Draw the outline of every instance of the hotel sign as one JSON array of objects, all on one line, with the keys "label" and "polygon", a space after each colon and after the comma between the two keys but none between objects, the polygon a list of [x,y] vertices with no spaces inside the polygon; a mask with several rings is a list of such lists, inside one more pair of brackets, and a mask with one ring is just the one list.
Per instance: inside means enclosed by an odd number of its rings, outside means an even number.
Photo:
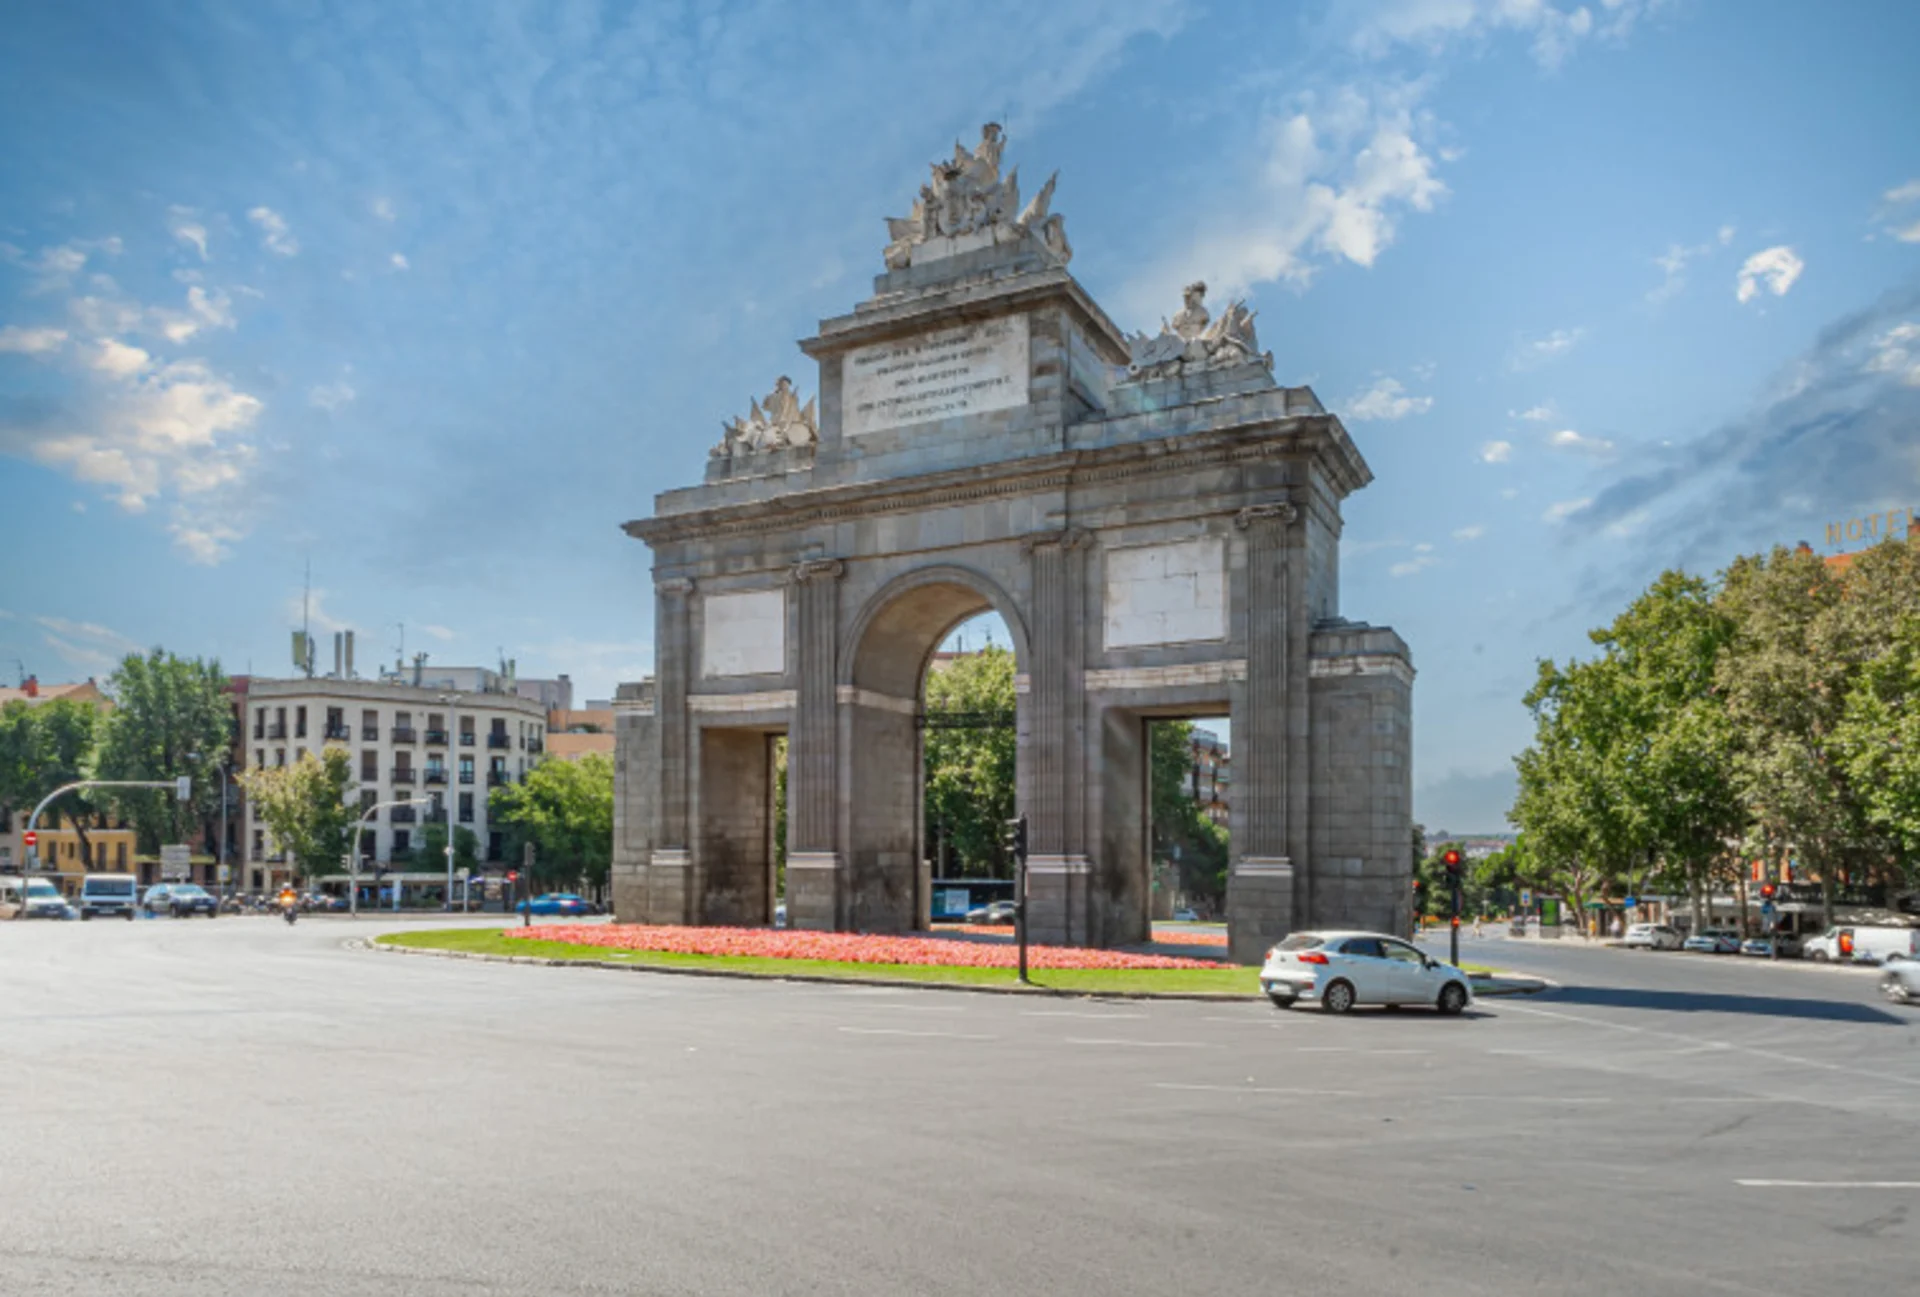
[{"label": "hotel sign", "polygon": [[1915,520],[1915,510],[1911,508],[1899,508],[1880,513],[1873,513],[1828,524],[1826,530],[1826,543],[1831,546],[1840,546],[1844,544],[1874,544],[1889,536],[1904,537]]}]

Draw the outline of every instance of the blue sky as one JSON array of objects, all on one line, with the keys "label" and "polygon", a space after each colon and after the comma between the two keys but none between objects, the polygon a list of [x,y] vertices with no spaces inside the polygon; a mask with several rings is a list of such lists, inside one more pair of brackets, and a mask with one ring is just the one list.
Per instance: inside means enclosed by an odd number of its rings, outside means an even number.
[{"label": "blue sky", "polygon": [[592,697],[650,669],[647,552],[615,529],[664,489],[697,480],[719,425],[784,372],[815,388],[793,341],[868,294],[890,215],[904,212],[929,160],[997,118],[1028,177],[1058,169],[1076,274],[1124,328],[1154,326],[1194,276],[1252,301],[1281,382],[1307,383],[1344,418],[1377,478],[1347,504],[1343,612],[1401,630],[1416,658],[1416,815],[1434,827],[1497,828],[1529,724],[1519,700],[1540,656],[1567,657],[1664,565],[1715,571],[1736,553],[1825,535],[1828,522],[1920,504],[1920,6],[1422,0],[1359,6],[1048,3],[762,5],[250,3],[152,5],[25,0],[9,7],[0,70],[0,477],[10,525],[0,565],[0,671],[60,679],[105,671],[126,648],[154,644],[279,674],[310,559],[317,629],[357,628],[363,663],[404,643],[447,663],[515,657],[525,675],[568,671]]}]

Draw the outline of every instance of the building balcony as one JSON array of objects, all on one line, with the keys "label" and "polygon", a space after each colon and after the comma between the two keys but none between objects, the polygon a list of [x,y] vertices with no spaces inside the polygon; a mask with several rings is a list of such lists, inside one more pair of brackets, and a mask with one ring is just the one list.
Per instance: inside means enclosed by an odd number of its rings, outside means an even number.
[{"label": "building balcony", "polygon": [[464,810],[458,813],[458,822],[461,824],[469,824],[473,823],[475,818],[474,813],[470,810]]},{"label": "building balcony", "polygon": [[512,736],[504,733],[490,733],[487,737],[487,745],[490,749],[507,750],[512,747]]},{"label": "building balcony", "polygon": [[459,744],[462,746],[475,746],[475,736],[473,732],[469,731],[465,731],[459,734]]},{"label": "building balcony", "polygon": [[489,788],[508,786],[511,781],[510,775],[504,771],[489,771],[487,775],[487,783]]},{"label": "building balcony", "polygon": [[330,724],[325,727],[324,736],[325,741],[335,741],[346,742],[351,740],[352,736],[351,728],[344,724]]},{"label": "building balcony", "polygon": [[417,822],[418,812],[415,807],[403,805],[392,807],[391,812],[391,821],[396,824],[411,824]]},{"label": "building balcony", "polygon": [[287,727],[285,723],[274,723],[266,726],[266,737],[270,740],[284,740],[287,736]]},{"label": "building balcony", "polygon": [[443,769],[436,769],[429,767],[424,774],[424,784],[429,785],[445,785],[447,781],[447,772]]},{"label": "building balcony", "polygon": [[390,781],[395,785],[415,783],[417,774],[415,770],[409,767],[395,767],[390,772]]},{"label": "building balcony", "polygon": [[425,732],[424,740],[427,744],[444,746],[449,742],[449,736],[446,730],[429,728]]},{"label": "building balcony", "polygon": [[412,743],[417,742],[417,732],[412,726],[394,726],[391,731],[391,740],[395,743]]},{"label": "building balcony", "polygon": [[380,732],[378,725],[367,725],[361,727],[361,737],[363,741],[372,742],[378,741]]},{"label": "building balcony", "polygon": [[422,815],[422,822],[426,824],[438,824],[443,825],[447,823],[447,812],[443,809],[430,809]]},{"label": "building balcony", "polygon": [[475,781],[475,775],[473,771],[469,770],[465,770],[459,773],[459,782],[464,785],[472,785]]},{"label": "building balcony", "polygon": [[528,741],[527,749],[529,753],[537,755],[544,752],[544,744],[542,739],[535,738]]}]

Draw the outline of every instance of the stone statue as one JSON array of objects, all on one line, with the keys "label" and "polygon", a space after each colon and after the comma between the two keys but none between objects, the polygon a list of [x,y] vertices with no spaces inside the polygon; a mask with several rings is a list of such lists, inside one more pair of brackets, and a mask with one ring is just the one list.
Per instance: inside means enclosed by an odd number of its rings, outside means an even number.
[{"label": "stone statue", "polygon": [[1272,367],[1272,354],[1260,352],[1254,327],[1255,314],[1240,300],[1231,300],[1218,319],[1212,319],[1204,304],[1206,283],[1194,282],[1183,290],[1183,308],[1169,321],[1163,319],[1161,331],[1153,337],[1140,332],[1129,338],[1131,378],[1168,377],[1189,371],[1257,363]]},{"label": "stone statue", "polygon": [[781,375],[773,390],[764,400],[751,399],[749,414],[744,418],[737,417],[723,425],[723,439],[709,450],[710,458],[730,460],[736,456],[793,448],[807,448],[818,444],[818,433],[814,399],[801,408],[790,378]]},{"label": "stone statue", "polygon": [[979,234],[1024,236],[1036,235],[1060,265],[1072,257],[1061,216],[1047,214],[1057,174],[1025,209],[1021,207],[1017,167],[1002,180],[999,169],[1007,140],[1000,125],[991,121],[982,128],[981,141],[971,150],[956,141],[952,158],[931,164],[931,176],[906,218],[887,218],[889,241],[883,254],[888,269],[901,270],[912,264],[915,248],[935,238]]}]

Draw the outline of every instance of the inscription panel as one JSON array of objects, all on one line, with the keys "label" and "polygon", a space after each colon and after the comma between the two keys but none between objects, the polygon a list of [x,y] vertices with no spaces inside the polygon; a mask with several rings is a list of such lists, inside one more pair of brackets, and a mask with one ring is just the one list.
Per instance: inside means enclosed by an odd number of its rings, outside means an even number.
[{"label": "inscription panel", "polygon": [[1108,648],[1169,644],[1224,639],[1226,631],[1225,547],[1219,538],[1207,537],[1188,541],[1110,550],[1106,555],[1105,644]]},{"label": "inscription panel", "polygon": [[780,673],[785,671],[785,591],[775,590],[706,595],[703,601],[702,673],[706,678]]},{"label": "inscription panel", "polygon": [[911,339],[859,348],[847,354],[843,371],[842,434],[850,438],[898,427],[1018,407],[1029,401],[1030,356],[1028,319],[1024,314],[926,334]]}]

